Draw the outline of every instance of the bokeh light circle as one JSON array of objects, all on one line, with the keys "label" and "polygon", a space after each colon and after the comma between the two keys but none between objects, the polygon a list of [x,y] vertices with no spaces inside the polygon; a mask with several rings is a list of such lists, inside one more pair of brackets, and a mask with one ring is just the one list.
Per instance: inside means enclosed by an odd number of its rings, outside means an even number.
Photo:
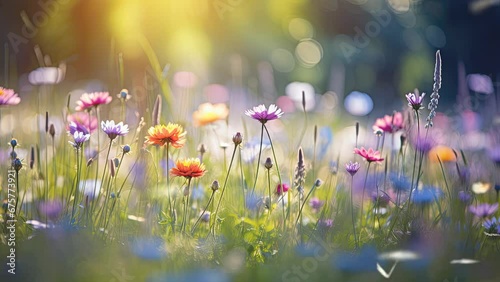
[{"label": "bokeh light circle", "polygon": [[368,114],[372,111],[373,107],[373,100],[368,94],[357,91],[353,91],[345,97],[344,102],[344,106],[347,112],[355,116],[364,116]]}]

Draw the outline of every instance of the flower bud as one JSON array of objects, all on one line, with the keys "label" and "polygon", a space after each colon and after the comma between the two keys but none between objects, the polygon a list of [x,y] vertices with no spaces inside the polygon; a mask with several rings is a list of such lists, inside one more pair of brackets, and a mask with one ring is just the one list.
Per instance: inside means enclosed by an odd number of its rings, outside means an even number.
[{"label": "flower bud", "polygon": [[18,171],[22,168],[22,163],[20,159],[18,158],[17,158],[13,160],[12,165],[15,170]]},{"label": "flower bud", "polygon": [[125,154],[129,153],[131,149],[129,145],[124,145],[122,149],[123,149],[123,153]]},{"label": "flower bud", "polygon": [[232,140],[235,145],[238,145],[242,143],[242,136],[240,132],[237,132],[236,135],[234,135]]},{"label": "flower bud", "polygon": [[201,221],[207,223],[210,221],[210,213],[209,211],[205,211],[202,215],[201,217]]},{"label": "flower bud", "polygon": [[55,129],[54,124],[50,124],[49,130],[49,134],[50,134],[53,139],[55,135]]},{"label": "flower bud", "polygon": [[322,180],[318,178],[317,180],[316,178],[315,184],[314,182],[315,187],[320,187],[323,183],[323,181]]},{"label": "flower bud", "polygon": [[17,139],[13,138],[12,138],[10,142],[10,146],[11,145],[13,149],[18,145]]},{"label": "flower bud", "polygon": [[266,169],[271,169],[273,165],[273,163],[271,159],[271,158],[268,157],[266,160],[265,164],[264,165]]},{"label": "flower bud", "polygon": [[216,180],[214,180],[211,186],[211,188],[214,192],[218,190],[219,188],[219,182]]}]

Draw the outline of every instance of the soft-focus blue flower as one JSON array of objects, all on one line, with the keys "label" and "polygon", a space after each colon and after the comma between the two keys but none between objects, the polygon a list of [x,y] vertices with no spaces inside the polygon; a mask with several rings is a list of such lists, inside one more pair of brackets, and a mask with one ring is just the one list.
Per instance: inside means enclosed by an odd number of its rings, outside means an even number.
[{"label": "soft-focus blue flower", "polygon": [[470,193],[466,191],[459,191],[458,196],[459,200],[464,203],[468,204],[470,201],[472,197]]},{"label": "soft-focus blue flower", "polygon": [[[260,138],[252,138],[245,143],[244,146],[241,151],[241,155],[244,162],[248,163],[254,161],[254,159],[258,156],[259,152],[260,144]],[[270,149],[271,148],[270,143],[268,139],[264,138],[262,142],[262,150]]]},{"label": "soft-focus blue flower", "polygon": [[263,203],[263,201],[262,197],[258,196],[257,195],[253,193],[248,193],[245,199],[246,207],[251,210],[255,210],[254,211],[260,208]]},{"label": "soft-focus blue flower", "polygon": [[177,274],[171,273],[155,274],[150,277],[145,281],[152,282],[158,282],[162,281],[175,282],[189,282],[193,281],[200,282],[227,282],[231,281],[230,276],[223,271],[218,269],[201,269],[199,270],[193,270],[190,272],[179,273]]},{"label": "soft-focus blue flower", "polygon": [[318,146],[319,144],[318,156],[318,160],[322,160],[325,155],[327,155],[327,151],[333,140],[333,133],[330,127],[325,126],[320,128],[319,133]]},{"label": "soft-focus blue flower", "polygon": [[133,254],[140,258],[148,260],[159,260],[167,256],[164,239],[157,237],[140,237],[132,240],[130,247]]},{"label": "soft-focus blue flower", "polygon": [[398,191],[409,191],[411,187],[411,182],[410,178],[404,175],[398,175],[398,173],[395,173],[393,172],[389,174],[389,179],[392,184],[393,189],[397,190]]},{"label": "soft-focus blue flower", "polygon": [[372,272],[376,271],[377,257],[378,257],[377,252],[373,247],[365,247],[358,253],[341,253],[337,255],[334,259],[334,267],[338,268],[343,271],[350,272]]},{"label": "soft-focus blue flower", "polygon": [[429,204],[433,202],[438,200],[442,195],[443,197],[443,193],[440,189],[430,186],[425,186],[421,189],[418,189],[413,191],[412,200],[414,203],[421,204]]},{"label": "soft-focus blue flower", "polygon": [[199,200],[203,199],[205,195],[205,191],[203,186],[202,185],[198,185],[194,187],[193,188],[191,192],[191,199],[194,200]]}]

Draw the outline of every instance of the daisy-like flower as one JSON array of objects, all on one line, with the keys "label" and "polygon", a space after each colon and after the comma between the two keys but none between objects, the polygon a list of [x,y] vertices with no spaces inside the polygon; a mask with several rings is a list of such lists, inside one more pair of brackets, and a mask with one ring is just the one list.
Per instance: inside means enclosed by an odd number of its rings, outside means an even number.
[{"label": "daisy-like flower", "polygon": [[0,106],[7,105],[15,105],[19,104],[21,100],[17,93],[14,92],[14,90],[1,87],[0,88]]},{"label": "daisy-like flower", "polygon": [[157,125],[148,129],[148,136],[146,136],[146,143],[151,145],[164,146],[165,144],[169,144],[176,148],[180,148],[184,146],[186,133],[181,126],[177,124],[169,123],[166,125]]},{"label": "daisy-like flower", "polygon": [[375,123],[372,127],[374,131],[380,130],[387,133],[394,133],[402,129],[403,127],[403,116],[401,112],[396,112],[392,115],[386,115],[382,118],[377,119]]},{"label": "daisy-like flower", "polygon": [[109,120],[105,122],[103,121],[101,122],[101,126],[102,130],[106,133],[111,140],[113,140],[118,136],[122,136],[126,135],[129,131],[128,125],[124,124],[122,123],[124,122],[119,122],[117,125],[113,120]]},{"label": "daisy-like flower", "polygon": [[89,140],[90,136],[90,134],[86,134],[83,132],[76,131],[71,135],[73,135],[74,141],[68,141],[73,147],[77,149],[81,148],[84,142]]},{"label": "daisy-like flower", "polygon": [[492,215],[498,210],[499,204],[497,203],[491,205],[486,203],[482,204],[480,204],[476,206],[474,205],[469,206],[469,211],[477,217],[481,218],[485,218],[490,216]]},{"label": "daisy-like flower", "polygon": [[357,148],[354,149],[354,153],[359,155],[364,158],[367,162],[372,163],[370,162],[380,163],[385,159],[380,157],[380,152],[378,151],[376,151],[371,148],[367,150],[363,147],[361,149]]},{"label": "daisy-like flower", "polygon": [[268,110],[263,103],[261,105],[245,111],[245,114],[259,121],[264,124],[268,121],[273,120],[280,118],[283,114],[282,110],[275,105],[271,104]]},{"label": "daisy-like flower", "polygon": [[354,164],[351,160],[350,162],[345,164],[345,168],[348,173],[352,176],[354,176],[356,174],[360,167],[360,164],[358,162],[354,162]]},{"label": "daisy-like flower", "polygon": [[405,95],[408,102],[408,105],[414,109],[415,111],[419,111],[419,110],[424,107],[422,105],[423,101],[424,96],[425,98],[425,93],[422,93],[422,95],[420,95],[417,93],[410,93]]},{"label": "daisy-like flower", "polygon": [[193,113],[193,122],[195,126],[203,126],[214,122],[219,120],[223,120],[227,118],[229,111],[225,103],[213,104],[209,103],[206,103],[199,105],[198,110]]},{"label": "daisy-like flower", "polygon": [[111,102],[112,98],[109,94],[108,92],[96,92],[92,93],[85,93],[81,96],[79,101],[77,101],[77,107],[74,109],[77,111],[81,111],[89,109],[93,107],[96,107],[103,104],[108,104]]},{"label": "daisy-like flower", "polygon": [[67,115],[67,120],[69,124],[67,130],[72,134],[76,131],[83,132],[86,134],[90,134],[94,132],[97,128],[98,124],[97,118],[93,116],[89,116],[89,114],[84,112],[76,112],[71,115]]},{"label": "daisy-like flower", "polygon": [[204,164],[202,164],[198,158],[189,158],[187,159],[183,159],[177,160],[176,165],[176,167],[175,167],[170,170],[170,174],[174,176],[179,176],[184,177],[188,179],[194,178],[201,177],[205,174],[206,170]]}]

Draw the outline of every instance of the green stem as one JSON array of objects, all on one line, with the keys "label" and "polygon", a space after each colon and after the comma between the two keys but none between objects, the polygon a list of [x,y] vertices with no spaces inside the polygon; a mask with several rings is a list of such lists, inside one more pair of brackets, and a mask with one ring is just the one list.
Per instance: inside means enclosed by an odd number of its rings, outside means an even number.
[{"label": "green stem", "polygon": [[363,223],[363,208],[365,192],[366,188],[367,180],[371,163],[370,161],[368,164],[366,173],[364,182],[362,194],[361,207],[360,211],[361,219],[361,226]]},{"label": "green stem", "polygon": [[356,235],[354,211],[353,194],[353,177],[355,176],[351,176],[350,194],[351,208],[351,215],[353,230],[353,234],[354,236],[356,249],[358,249],[359,248],[357,235]]},{"label": "green stem", "polygon": [[217,215],[223,198],[226,188],[230,172],[234,159],[235,154],[238,147],[238,145],[235,145],[233,151],[230,163],[228,169],[225,179],[222,189],[221,195],[214,214],[214,220],[211,227],[212,233],[216,234],[215,233],[215,225],[217,221]]},{"label": "green stem", "polygon": [[208,202],[200,216],[199,216],[197,220],[193,226],[191,231],[191,235],[193,235],[196,228],[203,215],[204,215],[213,199],[215,194],[215,190],[213,190]]},{"label": "green stem", "polygon": [[252,190],[252,194],[254,193],[258,179],[258,175],[259,171],[261,157],[263,140],[263,135],[265,126],[263,122],[262,124],[261,131],[260,143],[258,159],[256,171],[254,183]]}]

